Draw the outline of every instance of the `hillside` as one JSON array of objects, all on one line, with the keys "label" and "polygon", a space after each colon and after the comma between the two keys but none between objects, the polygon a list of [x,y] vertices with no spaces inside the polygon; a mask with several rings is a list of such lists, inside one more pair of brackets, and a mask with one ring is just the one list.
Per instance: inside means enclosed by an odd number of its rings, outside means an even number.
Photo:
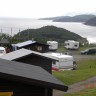
[{"label": "hillside", "polygon": [[93,18],[84,23],[86,25],[96,26],[96,17],[94,18]]},{"label": "hillside", "polygon": [[14,37],[18,38],[16,37],[19,37],[24,40],[33,39],[40,42],[46,42],[48,40],[55,40],[59,42],[64,43],[65,40],[70,40],[68,39],[73,40],[77,40],[82,39],[82,37],[65,29],[61,28],[58,28],[54,26],[44,26],[46,27],[42,27],[37,29],[31,29],[25,30],[21,32],[14,36]]},{"label": "hillside", "polygon": [[77,15],[72,17],[70,16],[61,16],[49,18],[41,18],[44,20],[53,20],[55,22],[85,22],[89,20],[90,19],[95,17],[95,15],[85,14],[83,15]]}]

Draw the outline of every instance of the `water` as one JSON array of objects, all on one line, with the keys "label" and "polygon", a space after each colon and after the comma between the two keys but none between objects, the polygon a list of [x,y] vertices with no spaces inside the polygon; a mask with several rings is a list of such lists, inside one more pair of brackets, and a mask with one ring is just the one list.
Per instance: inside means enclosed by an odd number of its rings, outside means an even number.
[{"label": "water", "polygon": [[34,29],[39,28],[43,26],[49,25],[53,25],[59,27],[64,28],[72,32],[76,33],[81,36],[88,39],[90,43],[96,43],[96,27],[90,26],[85,25],[81,23],[71,22],[65,22],[67,23],[63,22],[53,22],[50,20],[41,20],[27,19],[0,19],[0,23],[1,29],[0,27],[0,32],[9,34],[13,35],[19,32],[20,31],[27,29],[31,29],[30,28]]}]

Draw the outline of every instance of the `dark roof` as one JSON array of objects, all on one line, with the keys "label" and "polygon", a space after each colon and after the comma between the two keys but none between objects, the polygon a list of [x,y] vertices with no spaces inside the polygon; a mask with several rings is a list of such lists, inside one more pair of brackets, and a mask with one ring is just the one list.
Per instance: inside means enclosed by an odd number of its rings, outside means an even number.
[{"label": "dark roof", "polygon": [[10,80],[14,80],[15,82],[15,80],[20,82],[27,83],[31,85],[32,84],[36,84],[50,88],[55,89],[61,90],[63,91],[67,91],[68,87],[62,83],[54,77],[49,73],[42,68],[38,66],[26,64],[21,63],[13,61],[6,60],[2,59],[0,59],[0,78],[4,78]]},{"label": "dark roof", "polygon": [[53,60],[57,60],[57,58],[47,55],[46,54],[34,51],[22,48],[22,49],[17,50],[6,54],[1,56],[0,57],[0,58],[8,60],[16,60],[24,57],[27,56],[34,54],[38,56],[39,56]]}]

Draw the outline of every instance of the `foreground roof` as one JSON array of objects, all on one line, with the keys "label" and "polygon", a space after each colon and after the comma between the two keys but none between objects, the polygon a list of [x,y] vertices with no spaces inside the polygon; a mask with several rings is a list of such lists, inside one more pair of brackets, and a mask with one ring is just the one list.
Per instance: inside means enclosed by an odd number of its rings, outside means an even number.
[{"label": "foreground roof", "polygon": [[33,54],[44,57],[49,59],[56,60],[58,59],[52,56],[49,56],[45,54],[39,52],[33,51],[26,49],[22,48],[22,49],[17,50],[6,54],[2,56],[0,56],[0,58],[8,60],[14,60],[25,57],[26,56],[32,55]]},{"label": "foreground roof", "polygon": [[49,88],[56,89],[64,91],[67,91],[68,89],[68,87],[61,82],[55,78],[49,73],[42,68],[38,66],[27,64],[17,62],[13,61],[6,60],[2,59],[0,59],[0,78],[3,78],[16,81],[19,80],[17,81],[22,81],[23,83],[27,83],[31,85],[31,84],[34,85],[32,84],[37,84],[41,86],[44,86]]}]

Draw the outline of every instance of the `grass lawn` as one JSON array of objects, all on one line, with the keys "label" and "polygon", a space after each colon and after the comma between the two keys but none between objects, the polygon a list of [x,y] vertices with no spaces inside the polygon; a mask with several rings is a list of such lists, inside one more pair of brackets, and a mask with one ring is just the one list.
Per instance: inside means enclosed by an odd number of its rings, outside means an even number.
[{"label": "grass lawn", "polygon": [[73,93],[69,94],[65,94],[64,96],[96,96],[96,88],[92,89],[87,89],[80,92]]},{"label": "grass lawn", "polygon": [[63,71],[57,71],[59,72],[55,71],[54,70],[53,75],[64,83],[68,85],[70,85],[77,82],[85,80],[91,77],[96,76],[96,59],[88,59],[86,60],[81,60],[77,62],[78,66],[77,70]]}]

